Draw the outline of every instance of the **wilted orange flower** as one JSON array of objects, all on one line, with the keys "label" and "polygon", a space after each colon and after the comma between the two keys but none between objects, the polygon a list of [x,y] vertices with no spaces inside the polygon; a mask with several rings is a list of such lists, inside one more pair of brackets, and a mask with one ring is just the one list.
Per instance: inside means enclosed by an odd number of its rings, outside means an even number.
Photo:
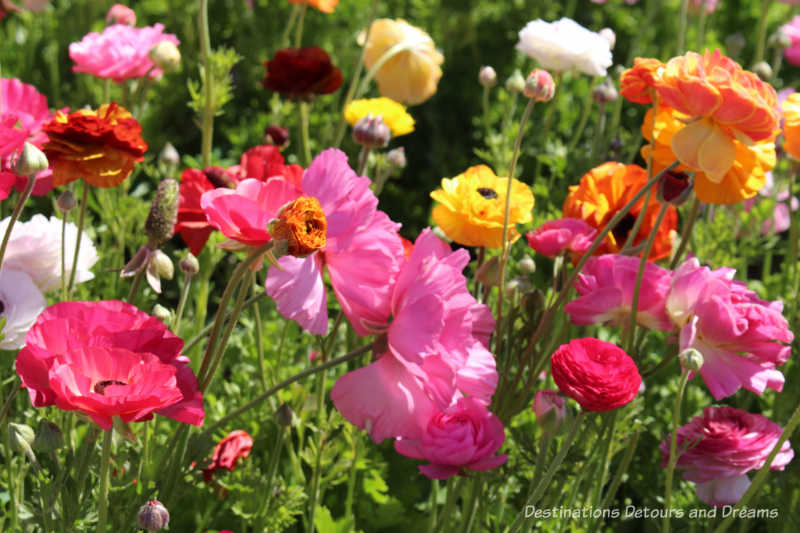
[{"label": "wilted orange flower", "polygon": [[[647,182],[647,171],[637,165],[626,165],[614,162],[607,162],[593,169],[582,177],[579,185],[571,186],[563,207],[563,216],[582,219],[599,231],[616,215]],[[603,243],[594,254],[618,253],[624,245],[644,205],[644,198],[635,205],[609,233]],[[669,256],[672,248],[672,242],[677,226],[677,213],[674,207],[670,206],[658,230],[648,259],[655,261]],[[644,243],[654,226],[660,207],[654,191],[650,198],[642,223],[632,242],[633,246]]]},{"label": "wilted orange flower", "polygon": [[365,54],[364,59],[366,67],[370,70],[389,50],[398,45],[404,47],[381,65],[374,76],[378,84],[380,94],[399,102],[414,105],[424,102],[436,92],[439,79],[443,76],[440,66],[443,62],[443,55],[436,50],[433,40],[428,34],[400,19],[376,19],[371,26],[368,38],[365,44]]},{"label": "wilted orange flower", "polygon": [[708,52],[703,55],[692,52],[670,60],[656,80],[656,89],[661,102],[687,116],[689,123],[673,136],[671,143],[673,151],[680,161],[690,167],[704,172],[712,182],[720,182],[738,158],[734,138],[745,144],[772,139],[778,127],[779,115],[776,92],[769,84],[762,81],[754,74],[744,70],[734,61],[724,56],[717,50],[713,54]]},{"label": "wilted orange flower", "polygon": [[[496,176],[487,165],[478,165],[469,168],[463,173],[451,179],[442,179],[441,187],[429,195],[440,204],[433,209],[433,220],[451,240],[466,246],[482,246],[494,249],[503,248],[503,230],[508,178]],[[508,241],[513,242],[520,237],[514,226],[531,221],[534,198],[529,187],[515,178],[512,182],[510,209],[508,227]]]},{"label": "wilted orange flower", "polygon": [[324,247],[326,243],[327,220],[318,199],[313,197],[300,197],[283,207],[279,212],[276,219],[270,223],[268,231],[274,239],[286,240],[288,244],[288,253],[296,257],[305,257]]},{"label": "wilted orange flower", "polygon": [[782,104],[783,132],[785,140],[783,146],[784,150],[796,159],[800,159],[800,93],[791,93]]},{"label": "wilted orange flower", "polygon": [[[749,146],[735,139],[732,141],[736,154],[734,163],[719,181],[712,180],[706,173],[682,164],[676,168],[680,171],[695,171],[694,187],[698,199],[706,203],[719,204],[732,204],[754,196],[764,185],[767,172],[776,165],[775,145],[772,139],[758,142]],[[643,158],[647,161],[652,150],[654,172],[658,172],[675,161],[677,157],[672,148],[672,139],[684,126],[686,116],[670,108],[662,107],[656,116],[655,129],[653,129],[653,109],[648,111],[641,129],[643,135],[651,144],[643,146],[641,153]],[[655,133],[655,143],[652,142],[651,132]]]},{"label": "wilted orange flower", "polygon": [[326,13],[332,13],[337,5],[339,0],[288,0],[294,4],[306,4],[319,10]]},{"label": "wilted orange flower", "polygon": [[652,103],[655,90],[655,78],[659,69],[664,67],[664,64],[659,60],[651,58],[635,58],[633,67],[624,71],[621,76],[620,81],[620,94],[628,100],[635,103],[648,105]]},{"label": "wilted orange flower", "polygon": [[126,109],[113,102],[101,106],[96,110],[79,110],[68,114],[58,111],[52,121],[42,128],[49,138],[43,149],[53,168],[53,186],[60,186],[82,178],[89,184],[98,187],[105,188],[117,186],[129,176],[136,162],[142,161],[148,146],[140,136],[142,129],[140,125]]}]

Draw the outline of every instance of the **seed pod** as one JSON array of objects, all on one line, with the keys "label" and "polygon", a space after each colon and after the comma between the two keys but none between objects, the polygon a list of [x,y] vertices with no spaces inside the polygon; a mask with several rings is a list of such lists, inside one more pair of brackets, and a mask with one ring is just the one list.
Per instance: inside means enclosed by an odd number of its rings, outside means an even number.
[{"label": "seed pod", "polygon": [[145,224],[145,232],[148,237],[148,246],[153,250],[168,240],[172,237],[177,217],[177,212],[179,193],[179,184],[175,179],[169,178],[161,182],[152,202],[150,211]]}]

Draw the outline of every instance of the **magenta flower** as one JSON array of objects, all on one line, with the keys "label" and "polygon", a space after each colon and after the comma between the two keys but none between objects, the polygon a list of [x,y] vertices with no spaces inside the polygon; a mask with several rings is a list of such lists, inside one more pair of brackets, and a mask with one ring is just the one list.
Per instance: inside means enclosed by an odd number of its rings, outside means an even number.
[{"label": "magenta flower", "polygon": [[734,269],[725,268],[714,270],[701,266],[695,257],[686,261],[675,271],[671,289],[666,301],[666,308],[673,322],[680,328],[680,349],[692,347],[702,352],[704,363],[699,371],[716,401],[731,395],[742,387],[761,395],[767,387],[781,392],[785,377],[775,368],[787,362],[791,352],[790,344],[794,338],[782,313],[783,303],[763,301],[742,283],[733,280]]},{"label": "magenta flower", "polygon": [[[571,317],[573,323],[579,325],[601,323],[628,326],[637,276],[641,260],[636,257],[614,254],[591,257],[585,265],[574,284],[579,297],[566,305],[564,309]],[[645,328],[667,331],[675,329],[665,308],[665,300],[669,291],[672,278],[672,272],[647,261],[644,270],[637,308],[637,323]]]},{"label": "magenta flower", "polygon": [[163,33],[163,25],[158,23],[153,26],[137,28],[122,24],[116,24],[106,27],[102,33],[92,32],[88,34],[79,42],[69,44],[69,57],[76,63],[73,67],[74,72],[87,73],[103,79],[111,79],[117,84],[129,79],[140,78],[148,75],[152,78],[156,78],[164,72],[156,67],[148,56],[150,49],[161,41],[168,41],[177,46],[180,42],[175,35]]},{"label": "magenta flower", "polygon": [[372,439],[377,442],[389,437],[419,439],[430,417],[449,406],[464,393],[488,405],[498,382],[494,358],[486,347],[495,323],[487,306],[480,304],[469,294],[462,271],[469,261],[467,250],[453,251],[427,228],[417,239],[410,257],[399,273],[391,295],[391,323],[386,330],[386,348],[375,363],[341,376],[331,391],[331,397],[336,407],[348,421],[369,432]]},{"label": "magenta flower", "polygon": [[596,236],[597,230],[581,219],[569,218],[563,218],[546,222],[535,230],[528,232],[526,236],[530,247],[541,254],[550,257],[554,257],[566,251],[582,254],[588,250]]},{"label": "magenta flower", "polygon": [[800,14],[792,18],[789,22],[781,27],[781,30],[791,39],[791,45],[784,50],[784,56],[789,63],[796,66],[800,66]]},{"label": "magenta flower", "polygon": [[[676,469],[684,471],[683,479],[697,483],[696,494],[701,501],[714,506],[732,505],[738,502],[750,484],[747,471],[761,469],[782,433],[782,428],[762,415],[749,413],[732,407],[706,407],[702,416],[695,417],[687,424],[677,429],[677,450],[684,450],[678,458]],[[771,470],[783,470],[793,457],[794,453],[788,440],[783,445],[770,466]],[[662,467],[666,466],[669,458],[670,440],[669,436],[658,446],[663,458]]]},{"label": "magenta flower", "polygon": [[395,448],[397,452],[408,457],[429,461],[429,464],[419,466],[420,472],[432,479],[446,479],[460,473],[462,469],[478,471],[483,471],[498,467],[506,462],[507,458],[505,454],[495,455],[504,442],[505,437],[503,425],[497,417],[490,412],[484,404],[474,398],[463,397],[450,407],[433,415],[427,423],[419,439],[410,439],[400,438],[395,441]]},{"label": "magenta flower", "polygon": [[112,428],[112,418],[117,415],[124,421],[140,421],[152,419],[154,412],[185,423],[201,426],[204,418],[203,399],[194,374],[188,364],[189,358],[179,355],[184,342],[170,332],[162,322],[121,301],[112,300],[95,302],[65,302],[54,305],[44,310],[26,336],[26,345],[17,355],[16,368],[23,386],[27,388],[34,407],[54,405],[63,410],[83,412],[105,430]]},{"label": "magenta flower", "polygon": [[536,414],[537,420],[541,423],[550,412],[554,413],[551,415],[556,423],[560,423],[566,416],[566,399],[558,391],[550,389],[542,389],[537,392],[534,398],[534,402],[532,408]]}]

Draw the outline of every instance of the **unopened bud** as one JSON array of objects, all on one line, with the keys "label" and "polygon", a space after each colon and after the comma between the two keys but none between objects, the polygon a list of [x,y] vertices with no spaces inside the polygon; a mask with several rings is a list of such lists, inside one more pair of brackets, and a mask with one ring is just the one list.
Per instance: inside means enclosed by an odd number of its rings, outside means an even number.
[{"label": "unopened bud", "polygon": [[479,83],[484,87],[489,88],[494,87],[497,83],[497,76],[496,72],[494,68],[490,66],[482,66],[479,72]]},{"label": "unopened bud", "polygon": [[770,36],[768,43],[770,46],[775,47],[780,49],[784,49],[788,48],[792,46],[792,40],[791,38],[782,27],[779,27],[777,31]]},{"label": "unopened bud", "polygon": [[613,51],[616,41],[616,36],[614,31],[610,28],[605,27],[598,32],[600,36],[601,36],[607,40],[609,44],[609,48]]},{"label": "unopened bud", "polygon": [[522,93],[525,89],[526,83],[525,79],[519,69],[516,69],[508,79],[506,80],[505,85],[506,90],[511,93]]},{"label": "unopened bud", "polygon": [[196,275],[199,271],[199,264],[198,260],[192,253],[188,253],[184,258],[180,260],[179,264],[179,268],[188,276],[192,276]]},{"label": "unopened bud", "polygon": [[274,240],[287,242],[288,248],[288,253],[296,257],[305,257],[324,247],[326,243],[327,225],[327,220],[319,202],[316,197],[300,197],[281,208],[276,217],[268,224],[268,231]]},{"label": "unopened bud", "polygon": [[386,155],[387,160],[392,167],[399,168],[404,168],[407,164],[404,147],[399,147],[389,151]]},{"label": "unopened bud", "polygon": [[33,443],[33,448],[37,451],[44,453],[48,453],[63,447],[64,441],[62,433],[58,425],[46,420],[42,420],[39,425]]},{"label": "unopened bud", "polygon": [[529,280],[522,278],[515,278],[508,281],[505,286],[506,295],[511,296],[515,293],[524,293],[531,289],[531,284]]},{"label": "unopened bud", "polygon": [[139,527],[148,531],[158,531],[164,528],[168,525],[170,517],[168,510],[159,502],[155,500],[151,500],[144,505],[140,507],[137,518]]},{"label": "unopened bud", "polygon": [[119,24],[131,26],[135,26],[136,22],[136,16],[134,11],[128,7],[121,4],[114,4],[107,13],[106,18],[106,22],[110,24]]},{"label": "unopened bud", "polygon": [[171,143],[167,142],[164,146],[159,154],[159,160],[167,165],[176,166],[180,163],[180,156],[176,149]]},{"label": "unopened bud", "polygon": [[525,256],[518,262],[518,266],[520,270],[523,274],[531,274],[535,273],[536,269],[536,264],[530,256]]},{"label": "unopened bud", "polygon": [[493,256],[484,262],[477,270],[475,276],[476,280],[487,286],[494,287],[499,285],[500,275],[500,260],[498,256]]},{"label": "unopened bud", "polygon": [[292,423],[293,419],[293,414],[292,410],[287,403],[283,403],[277,410],[275,414],[275,417],[278,424],[285,427],[289,427]]},{"label": "unopened bud", "polygon": [[74,195],[71,191],[67,189],[60,194],[57,200],[58,207],[63,213],[67,213],[71,211],[75,206],[76,202]]},{"label": "unopened bud", "polygon": [[155,265],[155,269],[159,276],[169,280],[173,279],[174,275],[174,266],[172,261],[162,250],[157,249],[152,252],[150,260]]},{"label": "unopened bud", "polygon": [[727,55],[733,58],[737,58],[746,45],[746,40],[743,34],[739,32],[729,35],[725,40],[725,44]]},{"label": "unopened bud", "polygon": [[535,396],[532,409],[536,414],[537,423],[542,427],[542,431],[546,433],[556,432],[566,417],[566,405],[565,398],[557,391],[548,389],[538,390]]},{"label": "unopened bud", "polygon": [[367,148],[376,148],[385,147],[391,138],[391,131],[384,121],[382,116],[374,116],[367,114],[354,125],[353,134],[353,139],[358,143]]},{"label": "unopened bud", "polygon": [[276,125],[269,125],[265,132],[266,141],[271,144],[275,145],[281,149],[287,147],[290,141],[289,130]]},{"label": "unopened bud", "polygon": [[156,304],[153,308],[152,312],[152,316],[156,317],[164,323],[169,324],[173,321],[174,317],[174,313],[170,310],[160,304]]},{"label": "unopened bud", "polygon": [[761,61],[752,66],[752,71],[763,81],[768,81],[772,78],[773,74],[772,68],[766,61]]},{"label": "unopened bud", "polygon": [[31,177],[42,171],[46,170],[49,166],[48,160],[44,153],[38,148],[29,142],[25,142],[22,152],[16,163],[15,170],[17,175]]},{"label": "unopened bud", "polygon": [[179,193],[179,184],[175,179],[169,178],[160,183],[151,205],[151,208],[145,223],[145,232],[149,240],[149,244],[151,248],[155,248],[172,237],[174,226],[176,222]]},{"label": "unopened bud", "polygon": [[227,170],[216,166],[209,166],[202,170],[208,180],[210,181],[215,188],[236,188],[236,183]]},{"label": "unopened bud", "polygon": [[153,46],[148,52],[148,56],[158,69],[169,72],[177,68],[181,60],[181,55],[176,45],[169,41],[161,41]]},{"label": "unopened bud", "polygon": [[693,371],[697,371],[703,366],[704,360],[702,353],[693,348],[689,348],[680,352],[678,356],[681,366],[685,369]]},{"label": "unopened bud", "polygon": [[36,463],[36,458],[32,448],[32,445],[35,439],[35,435],[33,429],[26,424],[9,423],[8,430],[9,441],[13,450],[26,455],[32,463]]},{"label": "unopened bud", "polygon": [[592,90],[592,97],[595,102],[605,104],[612,103],[618,99],[618,94],[617,90],[613,84],[608,78],[603,83],[596,85]]},{"label": "unopened bud", "polygon": [[525,96],[538,102],[546,102],[552,99],[556,90],[554,82],[550,73],[545,70],[539,69],[534,69],[527,77],[523,91]]},{"label": "unopened bud", "polygon": [[686,202],[690,195],[693,189],[693,179],[685,173],[672,171],[667,171],[660,178],[657,191],[657,198],[662,203],[668,203],[675,206],[679,206]]}]

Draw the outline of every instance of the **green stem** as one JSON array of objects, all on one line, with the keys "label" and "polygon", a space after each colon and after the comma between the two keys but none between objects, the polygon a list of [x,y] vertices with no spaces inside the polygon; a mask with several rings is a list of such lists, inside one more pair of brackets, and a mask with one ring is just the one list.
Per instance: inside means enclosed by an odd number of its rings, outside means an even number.
[{"label": "green stem", "polygon": [[484,134],[487,135],[490,129],[489,118],[489,99],[490,87],[484,85],[482,95],[482,121],[484,128]]},{"label": "green stem", "polygon": [[210,34],[208,20],[208,0],[199,0],[198,27],[200,38],[204,91],[204,107],[202,111],[201,136],[202,163],[204,167],[210,166],[214,124],[214,99],[214,77],[211,64],[211,51]]},{"label": "green stem", "polygon": [[605,509],[609,505],[621,483],[623,475],[626,473],[635,452],[640,434],[640,431],[636,431],[631,439],[630,443],[627,448],[625,454],[605,495],[600,505],[600,509]]},{"label": "green stem", "polygon": [[678,393],[676,396],[673,411],[673,429],[670,441],[670,452],[666,475],[666,483],[664,503],[664,508],[666,512],[662,524],[662,533],[669,533],[670,527],[670,518],[671,500],[674,470],[678,461],[677,452],[677,432],[680,425],[680,417],[682,401],[685,389],[689,379],[690,371],[683,368],[679,385]]},{"label": "green stem", "polygon": [[[183,352],[187,353],[205,337],[211,330],[214,324],[210,323],[203,328],[198,334],[193,337],[184,345]],[[244,302],[243,308],[246,308],[262,299],[267,297],[266,292],[260,292],[260,293],[251,297]],[[230,312],[228,312],[225,318],[228,319],[230,316]]]},{"label": "green stem", "polygon": [[683,55],[685,47],[689,0],[682,0],[680,7],[679,22],[677,42],[677,48],[676,55]]},{"label": "green stem", "polygon": [[299,103],[300,115],[301,141],[302,156],[305,168],[309,166],[311,162],[311,155],[309,131],[309,106],[308,102],[303,101]]},{"label": "green stem", "polygon": [[697,218],[701,204],[700,200],[696,196],[693,200],[687,220],[681,235],[680,243],[678,249],[670,262],[669,269],[673,271],[681,261],[683,254],[688,246],[693,228]]},{"label": "green stem", "polygon": [[286,25],[280,41],[281,45],[280,48],[287,48],[289,45],[291,31],[296,21],[301,8],[301,4],[293,4],[293,8],[288,21]]},{"label": "green stem", "polygon": [[276,474],[283,445],[285,427],[281,424],[279,424],[277,430],[275,440],[272,447],[272,452],[270,456],[270,460],[267,472],[268,472],[264,493],[264,502],[267,507],[272,497],[272,486]]},{"label": "green stem", "polygon": [[12,383],[12,388],[10,393],[8,397],[0,410],[0,426],[1,428],[7,416],[10,411],[14,399],[17,393],[20,389],[16,384],[17,383]]},{"label": "green stem", "polygon": [[439,483],[439,479],[431,479],[430,509],[426,529],[426,533],[433,533],[437,520],[438,503]]},{"label": "green stem", "polygon": [[81,243],[85,222],[85,218],[88,201],[89,186],[86,182],[82,180],[82,194],[78,219],[77,235],[71,270],[67,291],[68,295],[71,293],[78,265],[78,260]]},{"label": "green stem", "polygon": [[603,440],[603,450],[598,468],[599,468],[599,474],[598,479],[596,479],[591,501],[592,506],[599,500],[608,472],[612,456],[614,451],[613,444],[616,428],[618,410],[615,410],[610,413],[605,413],[607,428],[607,433]]},{"label": "green stem", "polygon": [[179,334],[182,317],[184,313],[186,303],[188,299],[189,291],[191,286],[192,274],[185,274],[185,278],[174,321],[173,330],[176,335]]},{"label": "green stem", "polygon": [[[570,155],[577,145],[581,137],[590,116],[592,107],[593,99],[592,95],[593,91],[590,88],[585,98],[582,115],[569,144],[568,143],[567,152]],[[598,78],[593,78],[591,85],[594,86]]]},{"label": "green stem", "polygon": [[61,245],[60,263],[61,271],[61,301],[67,301],[66,278],[66,228],[68,216],[68,212],[62,211]]},{"label": "green stem", "polygon": [[300,48],[302,44],[302,38],[304,26],[304,20],[307,9],[308,3],[303,1],[301,8],[298,19],[295,37],[295,48]]},{"label": "green stem", "polygon": [[470,533],[473,528],[478,509],[480,506],[481,498],[479,497],[483,490],[483,480],[477,477],[472,479],[472,489],[468,503],[465,510],[466,510],[465,516],[463,521],[464,525],[461,529],[464,533]]},{"label": "green stem", "polygon": [[592,145],[591,160],[593,166],[597,161],[598,156],[600,153],[600,147],[604,144],[605,138],[604,140],[606,121],[606,104],[602,102],[598,104],[598,109],[597,126],[594,135],[594,140]]},{"label": "green stem", "polygon": [[437,523],[436,532],[447,531],[447,526],[442,521],[450,519],[453,515],[453,511],[461,486],[463,482],[463,478],[452,477],[448,479],[446,488],[447,492],[445,504],[441,516],[441,521]]},{"label": "green stem", "polygon": [[357,176],[365,176],[369,153],[373,149],[367,146],[362,146],[359,156],[359,159],[357,171]]},{"label": "green stem", "polygon": [[[642,207],[630,232],[621,250],[631,247],[633,245],[634,239],[643,223],[646,213],[650,205],[650,201],[652,194],[652,188],[647,191]],[[651,141],[654,146],[656,117],[658,113],[658,99],[654,94],[653,99],[653,119],[651,127],[650,136]],[[648,181],[653,177],[653,152],[652,148],[649,152],[647,160],[647,175]]]},{"label": "green stem", "polygon": [[326,369],[317,374],[316,378],[317,398],[317,430],[319,434],[316,446],[316,454],[314,470],[312,474],[311,487],[309,501],[309,515],[308,524],[310,533],[314,531],[314,525],[317,506],[320,496],[321,463],[323,451],[326,441],[326,436],[324,431],[325,409],[324,401],[325,397],[325,383]]},{"label": "green stem", "polygon": [[2,243],[0,246],[0,268],[1,268],[9,239],[16,221],[18,220],[23,208],[29,197],[35,183],[35,175],[28,176],[28,182],[24,191],[18,198],[7,227]]},{"label": "green stem", "polygon": [[100,484],[98,496],[98,515],[97,532],[104,533],[107,531],[108,507],[108,496],[110,476],[110,462],[113,428],[105,431],[102,446],[100,472]]},{"label": "green stem", "polygon": [[147,266],[140,270],[135,274],[130,287],[128,294],[126,298],[126,302],[133,303],[133,299],[135,298],[136,294],[141,283],[142,277],[144,276],[144,272],[147,267]]},{"label": "green stem", "polygon": [[412,42],[410,45],[407,41],[402,41],[388,49],[373,65],[361,81],[355,94],[356,98],[360,97],[365,91],[369,83],[384,64],[399,53],[413,49],[414,45]]},{"label": "green stem", "polygon": [[345,504],[345,523],[354,523],[353,510],[354,497],[355,487],[358,475],[358,464],[360,452],[361,437],[360,433],[354,433],[353,455],[352,464],[348,476],[346,497]]},{"label": "green stem", "polygon": [[756,48],[754,56],[753,64],[756,64],[764,59],[764,55],[767,33],[767,16],[769,8],[773,0],[762,0],[762,6],[760,18],[758,24],[758,35],[756,43]]},{"label": "green stem", "polygon": [[706,5],[709,0],[702,0],[700,7],[698,24],[696,40],[696,50],[699,52],[703,50],[705,39],[705,34],[707,18]]},{"label": "green stem", "polygon": [[264,356],[263,337],[263,322],[259,305],[254,305],[253,310],[255,325],[255,334],[257,357],[259,371],[259,375],[263,390],[268,389],[268,384],[266,376],[266,372]]}]

